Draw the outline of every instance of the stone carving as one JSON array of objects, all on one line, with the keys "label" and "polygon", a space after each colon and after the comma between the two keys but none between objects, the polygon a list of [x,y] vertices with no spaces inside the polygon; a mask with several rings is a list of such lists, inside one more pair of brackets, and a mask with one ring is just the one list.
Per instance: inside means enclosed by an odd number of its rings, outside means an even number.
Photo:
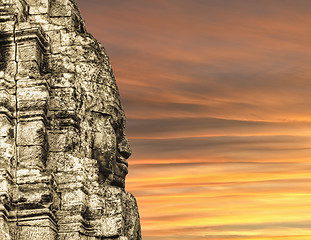
[{"label": "stone carving", "polygon": [[118,90],[108,57],[100,43],[87,32],[75,1],[71,0],[0,0],[0,240],[33,240],[43,238],[49,240],[100,240],[104,239],[137,240],[141,239],[139,215],[135,198],[125,190],[125,177],[128,171],[127,159],[132,154],[124,130],[126,122],[125,115],[121,104]]}]

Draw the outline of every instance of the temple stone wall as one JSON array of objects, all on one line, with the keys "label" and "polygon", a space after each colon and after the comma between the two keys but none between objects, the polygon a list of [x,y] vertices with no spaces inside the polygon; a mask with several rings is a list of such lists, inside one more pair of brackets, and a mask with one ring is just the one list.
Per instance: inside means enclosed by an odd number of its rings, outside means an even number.
[{"label": "temple stone wall", "polygon": [[132,154],[124,131],[126,122],[118,90],[108,57],[100,43],[86,30],[76,2],[72,0],[0,0],[0,240],[29,240],[43,238],[47,240],[91,240],[108,239],[131,240],[141,239],[139,215],[135,198],[124,190],[127,171],[127,159]]}]

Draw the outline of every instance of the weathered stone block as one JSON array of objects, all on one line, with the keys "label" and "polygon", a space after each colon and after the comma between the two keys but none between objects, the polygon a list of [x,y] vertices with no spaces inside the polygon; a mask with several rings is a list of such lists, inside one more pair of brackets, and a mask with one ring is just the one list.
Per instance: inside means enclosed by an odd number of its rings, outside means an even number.
[{"label": "weathered stone block", "polygon": [[47,151],[41,146],[20,146],[18,147],[17,147],[19,163],[19,167],[24,168],[39,168],[43,169],[44,168],[47,156]]},{"label": "weathered stone block", "polygon": [[49,96],[46,86],[35,86],[31,87],[19,87],[17,90],[17,100],[20,101],[47,101]]},{"label": "weathered stone block", "polygon": [[7,117],[6,115],[1,115],[0,113],[0,137],[7,137],[13,139],[14,137],[14,126],[12,120]]},{"label": "weathered stone block", "polygon": [[108,217],[102,217],[101,222],[101,236],[107,237],[111,237],[118,236],[122,235],[123,229],[123,223],[122,216],[120,213],[119,215]]},{"label": "weathered stone block", "polygon": [[82,210],[86,208],[86,194],[80,189],[74,189],[70,190],[68,189],[67,191],[62,194],[61,203],[62,203],[61,207],[63,210],[70,211],[84,211]]},{"label": "weathered stone block", "polygon": [[52,92],[50,100],[50,109],[53,110],[60,110],[65,109],[71,111],[69,110],[74,110],[77,108],[77,104],[76,93],[74,88],[56,88],[58,89],[53,89]]},{"label": "weathered stone block", "polygon": [[29,6],[29,14],[47,14],[49,11],[49,0],[26,0]]},{"label": "weathered stone block", "polygon": [[[73,31],[69,31],[68,29],[64,29],[60,31],[60,34],[61,46],[73,46],[75,41],[75,39],[77,36],[78,35],[77,32]],[[67,48],[69,47],[65,48],[68,52],[69,49],[69,51],[73,48]],[[77,45],[74,47],[81,47],[83,46]],[[72,55],[73,57],[76,55]]]},{"label": "weathered stone block", "polygon": [[[53,30],[46,31],[46,35],[47,35],[50,41],[50,46],[51,52],[52,54],[56,53],[60,53],[59,52],[58,50],[61,45],[60,34],[60,30],[56,30],[54,26],[53,25]],[[49,28],[48,25],[47,28]],[[62,28],[61,26],[60,29]]]},{"label": "weathered stone block", "polygon": [[0,179],[0,191],[1,195],[6,194],[9,192],[9,183],[7,179]]},{"label": "weathered stone block", "polygon": [[42,178],[41,178],[40,174],[41,170],[36,168],[22,168],[21,170],[19,167],[15,173],[18,178],[18,182],[19,184],[26,183],[36,182],[40,182]]},{"label": "weathered stone block", "polygon": [[6,217],[0,216],[0,239],[3,240],[11,240],[10,232],[9,231],[9,227],[6,219],[4,218]]},{"label": "weathered stone block", "polygon": [[8,112],[13,112],[15,109],[16,99],[15,101],[15,96],[9,93],[9,90],[0,89],[0,107],[3,108],[5,113]]},{"label": "weathered stone block", "polygon": [[14,26],[14,16],[12,17],[13,16],[9,16],[8,20],[1,22],[0,23],[0,33],[9,32],[13,32]]},{"label": "weathered stone block", "polygon": [[0,164],[1,168],[6,169],[8,169],[7,170],[11,168],[12,161],[14,157],[14,142],[13,138],[7,137],[0,137]]},{"label": "weathered stone block", "polygon": [[[10,204],[10,200],[12,196],[12,184],[13,182],[11,174],[10,176],[10,171],[6,171],[8,170],[4,168],[3,167],[2,165],[0,172],[0,203],[3,208],[5,204]],[[2,208],[0,206],[0,212]]]},{"label": "weathered stone block", "polygon": [[[59,233],[58,240],[90,240],[85,238],[85,237],[80,236],[80,233],[78,231],[74,232],[71,231],[71,232],[62,233],[61,231],[60,235]],[[99,239],[95,239],[93,240],[97,240]]]},{"label": "weathered stone block", "polygon": [[49,80],[50,86],[53,88],[69,88],[73,86],[75,81],[75,75],[71,73],[64,73],[57,76],[52,76]]},{"label": "weathered stone block", "polygon": [[80,119],[75,115],[76,111],[66,109],[59,110],[57,111],[53,111],[53,116],[54,118],[50,121],[50,125],[54,127],[55,130],[61,130],[65,128],[67,129],[71,129],[73,128],[78,129],[79,127],[79,123]]},{"label": "weathered stone block", "polygon": [[36,42],[32,41],[27,41],[29,42],[24,42],[19,44],[18,47],[18,56],[17,56],[19,61],[35,61],[39,64],[37,65],[41,65],[43,60],[43,53],[39,46]]},{"label": "weathered stone block", "polygon": [[17,200],[19,203],[19,208],[27,210],[32,209],[42,209],[45,200],[47,196],[51,196],[50,197],[52,201],[52,194],[48,184],[45,182],[40,182],[40,181],[39,177],[37,181],[32,181],[32,179],[29,179],[29,182],[23,184],[19,184],[19,197]]},{"label": "weathered stone block", "polygon": [[[70,172],[74,172],[75,173],[83,171],[84,167],[84,163],[83,158],[80,158],[68,155],[69,154],[61,154],[59,160],[58,158],[56,169],[57,167],[58,171]],[[84,175],[83,172],[80,177]],[[69,180],[68,178],[64,180]]]},{"label": "weathered stone block", "polygon": [[[43,78],[44,79],[23,78],[25,79],[18,79],[17,82],[17,86],[18,90],[20,88],[40,87],[42,87],[42,91],[44,92],[47,91],[48,85],[47,80]],[[34,90],[36,90],[35,88]]]},{"label": "weathered stone block", "polygon": [[[72,129],[65,132],[64,131],[50,132],[48,138],[49,148],[51,152],[74,152],[77,147],[79,140],[78,136],[77,135],[77,131],[73,129]],[[69,156],[65,158],[70,158]],[[72,161],[73,159],[69,160]]]},{"label": "weathered stone block", "polygon": [[20,146],[45,146],[46,144],[46,129],[45,125],[43,121],[36,121],[34,122],[22,122],[18,123],[17,130],[17,145]]},{"label": "weathered stone block", "polygon": [[[74,30],[74,23],[75,23],[72,18],[68,16],[63,17],[59,17],[57,16],[55,17],[51,17],[50,20],[54,25],[55,26],[56,26],[61,29],[65,29],[64,28],[71,30]],[[57,51],[56,47],[55,50]]]},{"label": "weathered stone block", "polygon": [[[15,49],[15,45],[12,44],[8,45],[1,46],[1,39],[0,41],[0,62],[11,61],[15,61],[15,56],[16,58],[15,53],[16,55]],[[3,38],[2,41],[4,40]]]},{"label": "weathered stone block", "polygon": [[32,61],[28,61],[18,62],[18,74],[16,75],[16,79],[29,78],[39,78],[40,76],[40,67],[37,61],[33,60]]},{"label": "weathered stone block", "polygon": [[[4,79],[4,72],[0,72],[0,89],[3,90],[5,89],[10,95],[15,95],[15,86],[16,82],[15,81],[11,81]],[[15,105],[15,101],[14,103],[11,105]]]},{"label": "weathered stone block", "polygon": [[8,61],[4,62],[0,62],[0,73],[1,77],[7,81],[9,81],[14,82],[15,80],[16,73],[17,69],[17,63],[14,61]]},{"label": "weathered stone block", "polygon": [[44,24],[49,24],[50,20],[49,19],[49,15],[47,14],[30,14],[29,16],[28,14],[28,19],[32,22],[34,22],[39,23],[43,25]]},{"label": "weathered stone block", "polygon": [[71,17],[73,13],[77,12],[77,11],[72,1],[68,0],[53,0],[51,1],[50,16],[53,17],[63,17],[68,16],[66,17]]},{"label": "weathered stone block", "polygon": [[75,65],[68,56],[64,55],[60,53],[59,54],[55,54],[51,55],[51,58],[50,69],[53,69],[57,71],[58,72],[67,72],[71,73],[75,72]]},{"label": "weathered stone block", "polygon": [[[17,107],[18,111],[28,111],[24,114],[20,112],[19,116],[21,117],[27,115],[39,115],[43,113],[44,114],[47,110],[47,101],[43,100],[34,100],[30,101],[18,101]],[[41,111],[33,111],[35,110],[43,110]]]},{"label": "weathered stone block", "polygon": [[18,240],[22,240],[39,239],[45,239],[52,240],[56,239],[57,235],[56,231],[53,230],[49,227],[28,226],[27,226],[20,226],[18,230]]}]

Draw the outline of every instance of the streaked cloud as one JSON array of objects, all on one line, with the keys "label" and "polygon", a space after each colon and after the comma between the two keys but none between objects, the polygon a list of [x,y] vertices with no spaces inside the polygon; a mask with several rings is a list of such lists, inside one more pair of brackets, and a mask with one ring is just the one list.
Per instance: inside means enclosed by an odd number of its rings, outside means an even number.
[{"label": "streaked cloud", "polygon": [[311,148],[310,128],[311,118],[311,44],[310,19],[311,0],[262,0],[258,1],[240,0],[231,1],[225,0],[113,0],[77,0],[88,29],[106,48],[112,63],[127,116],[127,133],[133,149],[127,181],[127,189],[137,197],[141,214],[143,235],[146,240],[175,240],[179,239],[240,240],[307,240],[311,238],[310,222]]}]

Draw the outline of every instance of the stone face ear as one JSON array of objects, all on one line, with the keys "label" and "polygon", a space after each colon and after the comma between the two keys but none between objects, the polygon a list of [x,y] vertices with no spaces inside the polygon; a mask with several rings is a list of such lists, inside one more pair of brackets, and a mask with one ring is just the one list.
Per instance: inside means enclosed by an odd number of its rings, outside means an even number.
[{"label": "stone face ear", "polygon": [[54,240],[67,240],[71,239],[92,240],[106,239],[141,240],[139,213],[135,198],[124,190],[128,166],[127,159],[132,154],[124,131],[125,117],[116,83],[108,57],[100,43],[86,30],[75,0],[0,0],[0,240],[35,240],[39,239]]}]

